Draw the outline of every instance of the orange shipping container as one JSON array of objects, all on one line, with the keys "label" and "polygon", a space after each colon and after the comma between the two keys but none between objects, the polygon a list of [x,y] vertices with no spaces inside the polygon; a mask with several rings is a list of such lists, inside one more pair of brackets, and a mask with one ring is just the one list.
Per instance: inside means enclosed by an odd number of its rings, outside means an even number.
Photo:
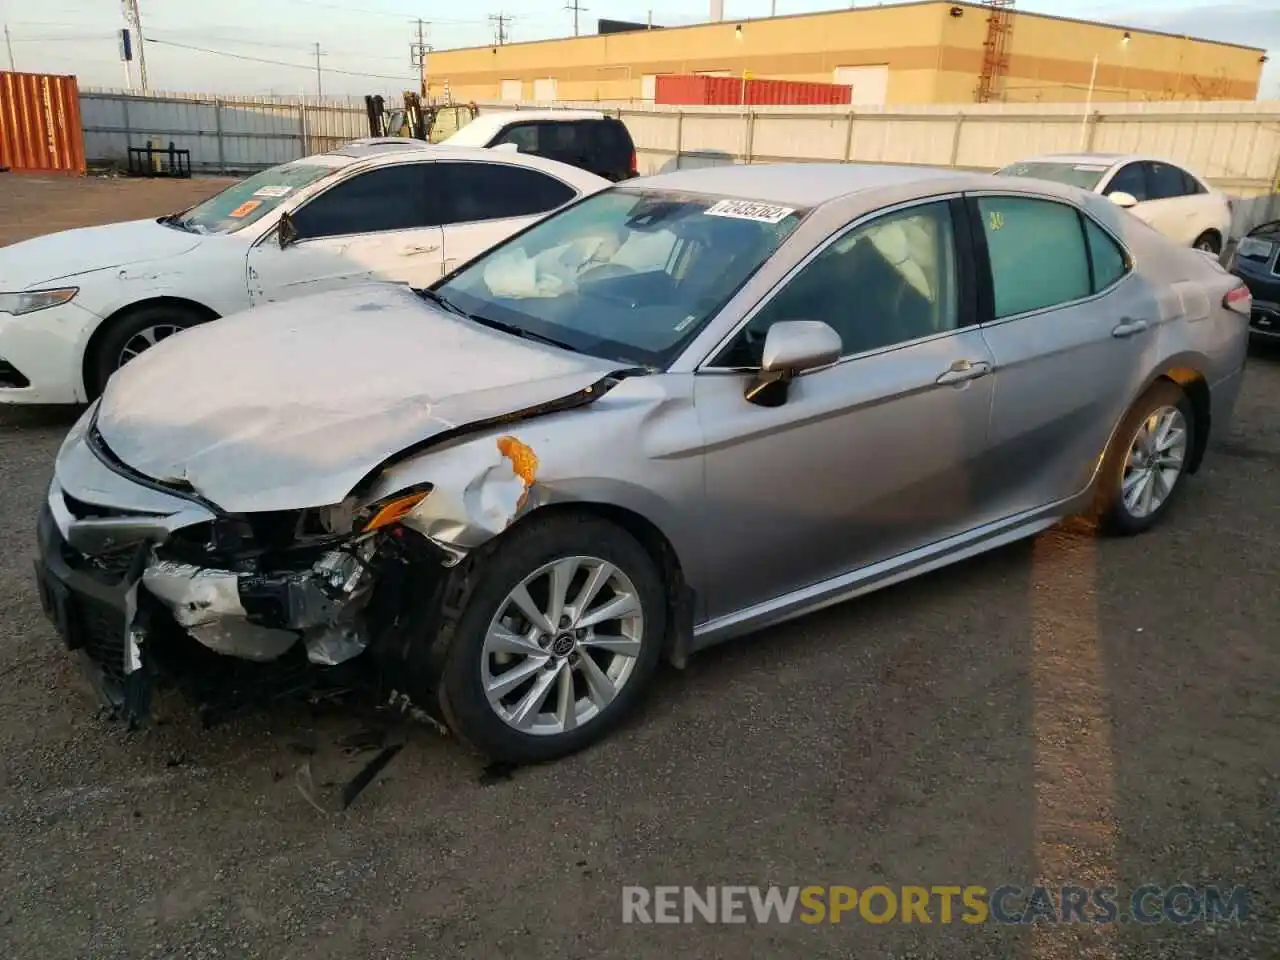
[{"label": "orange shipping container", "polygon": [[75,77],[6,72],[0,72],[0,168],[9,168],[14,171],[30,171],[84,174],[86,170],[84,142],[79,103],[78,85]]},{"label": "orange shipping container", "polygon": [[679,105],[824,105],[849,104],[852,98],[850,86],[831,84],[770,79],[745,79],[741,77],[718,77],[698,75],[659,75],[656,80],[655,99],[656,104]]}]

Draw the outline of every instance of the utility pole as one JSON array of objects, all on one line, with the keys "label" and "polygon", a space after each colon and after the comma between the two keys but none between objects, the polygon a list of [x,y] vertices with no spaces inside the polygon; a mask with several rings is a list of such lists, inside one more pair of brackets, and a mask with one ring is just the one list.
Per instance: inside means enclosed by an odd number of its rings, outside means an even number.
[{"label": "utility pole", "polygon": [[579,36],[579,16],[580,12],[585,12],[588,8],[581,6],[579,0],[572,0],[572,2],[566,4],[565,9],[573,12],[574,24],[574,36]]},{"label": "utility pole", "polygon": [[323,99],[322,73],[321,64],[321,51],[319,42],[315,42],[314,47],[316,71],[317,93],[319,99]]},{"label": "utility pole", "polygon": [[8,54],[9,66],[10,71],[16,72],[16,66],[14,57],[10,32],[8,24],[5,24],[4,31],[6,46]]},{"label": "utility pole", "polygon": [[427,96],[427,53],[433,48],[425,42],[425,29],[431,24],[419,18],[417,22],[417,43],[411,43],[411,65],[418,70],[420,78],[420,96],[424,98]]},{"label": "utility pole", "polygon": [[507,25],[512,18],[510,16],[500,13],[496,15],[489,15],[489,19],[495,24],[495,34],[497,46],[505,44],[507,37],[506,29]]},{"label": "utility pole", "polygon": [[122,0],[125,19],[137,36],[137,51],[141,89],[144,95],[149,92],[148,76],[145,53],[145,36],[143,30],[139,4],[139,0]]}]

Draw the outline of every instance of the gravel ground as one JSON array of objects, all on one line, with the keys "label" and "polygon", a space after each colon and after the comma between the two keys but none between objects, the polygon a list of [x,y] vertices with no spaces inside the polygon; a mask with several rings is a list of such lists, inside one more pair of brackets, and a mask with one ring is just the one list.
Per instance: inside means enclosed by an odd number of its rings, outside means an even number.
[{"label": "gravel ground", "polygon": [[[322,790],[343,782],[370,756],[343,747],[370,719],[335,707],[278,706],[205,732],[182,703],[161,704],[162,725],[130,736],[97,715],[87,687],[40,613],[29,564],[35,515],[71,413],[0,409],[0,571],[0,954],[6,957],[521,958],[655,957],[1236,958],[1280,958],[1280,647],[1275,638],[1280,521],[1280,352],[1252,359],[1234,431],[1221,441],[1165,526],[1140,539],[1102,541],[1078,524],[700,656],[684,672],[664,671],[642,716],[605,744],[556,765],[492,777],[453,741],[417,725],[392,729],[408,745],[344,814],[322,813],[297,788],[305,764]],[[1254,919],[1245,925],[1063,927],[933,924],[627,926],[620,921],[623,884],[1033,885],[1039,877],[1055,885],[1213,883],[1251,888]],[[163,213],[217,187],[216,182],[41,181],[0,175],[0,244],[65,226]]]}]

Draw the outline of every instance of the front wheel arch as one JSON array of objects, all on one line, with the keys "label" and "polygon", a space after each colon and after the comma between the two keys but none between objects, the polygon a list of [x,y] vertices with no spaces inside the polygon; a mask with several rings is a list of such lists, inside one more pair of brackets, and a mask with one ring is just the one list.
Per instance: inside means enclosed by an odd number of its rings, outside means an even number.
[{"label": "front wheel arch", "polygon": [[687,583],[684,568],[675,547],[658,526],[638,512],[615,504],[592,501],[575,501],[549,504],[538,508],[520,519],[511,529],[516,528],[533,520],[562,515],[594,517],[613,523],[635,538],[646,551],[662,576],[667,594],[667,635],[664,641],[664,657],[677,667],[683,667],[690,653],[694,615],[694,597]]},{"label": "front wheel arch", "polygon": [[217,319],[221,315],[202,303],[182,297],[158,296],[131,303],[117,310],[97,325],[85,345],[81,360],[82,387],[87,401],[93,401],[103,385],[95,383],[95,370],[97,355],[102,342],[114,325],[136,312],[143,309],[160,306],[165,306],[196,316],[201,323]]}]

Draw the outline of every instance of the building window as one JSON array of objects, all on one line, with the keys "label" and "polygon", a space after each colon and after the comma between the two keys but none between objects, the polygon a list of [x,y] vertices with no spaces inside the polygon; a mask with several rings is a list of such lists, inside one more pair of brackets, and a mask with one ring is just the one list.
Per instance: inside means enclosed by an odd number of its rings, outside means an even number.
[{"label": "building window", "polygon": [[522,99],[523,87],[522,81],[518,79],[505,79],[500,81],[500,99],[505,102],[518,102]]}]

